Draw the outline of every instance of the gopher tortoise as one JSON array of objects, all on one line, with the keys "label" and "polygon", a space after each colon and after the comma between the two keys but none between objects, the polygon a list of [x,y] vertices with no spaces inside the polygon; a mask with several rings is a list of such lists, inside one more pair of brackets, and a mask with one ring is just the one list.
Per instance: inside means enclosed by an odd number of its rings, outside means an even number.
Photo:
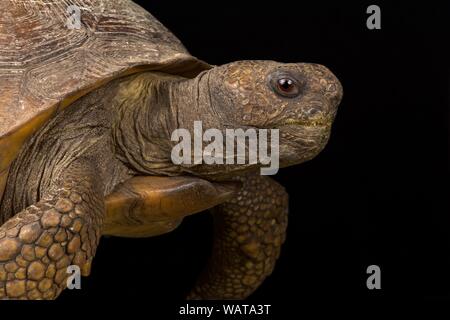
[{"label": "gopher tortoise", "polygon": [[326,144],[342,93],[340,82],[327,68],[317,64],[264,61],[240,61],[218,66],[212,66],[190,55],[178,39],[149,13],[130,0],[1,0],[0,8],[0,205],[0,299],[54,299],[67,287],[68,266],[77,266],[83,276],[88,276],[101,236],[146,237],[166,233],[177,227],[185,216],[210,209],[216,222],[213,250],[207,266],[189,296],[193,299],[242,299],[251,294],[272,271],[284,240],[287,223],[288,197],[282,186],[259,172],[263,162],[227,163],[175,163],[171,154],[177,142],[172,139],[173,131],[183,128],[193,135],[193,123],[200,120],[204,128],[224,132],[228,129],[279,129],[279,167],[302,163],[316,156]]}]

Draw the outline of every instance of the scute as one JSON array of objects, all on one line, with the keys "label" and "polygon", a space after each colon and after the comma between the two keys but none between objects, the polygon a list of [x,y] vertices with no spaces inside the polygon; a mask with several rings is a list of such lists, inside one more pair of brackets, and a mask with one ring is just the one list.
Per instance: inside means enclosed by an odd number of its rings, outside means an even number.
[{"label": "scute", "polygon": [[[35,132],[54,114],[88,92],[117,77],[145,70],[157,70],[187,76],[194,76],[203,70],[210,68],[209,65],[191,56],[178,39],[148,12],[130,0],[1,0],[0,5],[0,105],[0,199],[9,167],[27,138]],[[80,8],[81,18],[81,29],[72,29],[67,26],[72,13],[68,9],[72,4]]]}]

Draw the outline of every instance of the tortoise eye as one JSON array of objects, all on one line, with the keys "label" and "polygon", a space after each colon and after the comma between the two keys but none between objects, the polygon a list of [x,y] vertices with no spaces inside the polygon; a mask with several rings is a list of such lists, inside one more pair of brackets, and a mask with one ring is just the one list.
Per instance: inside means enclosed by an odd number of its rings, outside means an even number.
[{"label": "tortoise eye", "polygon": [[294,89],[294,81],[290,79],[286,78],[283,78],[278,80],[278,85],[279,89],[283,91],[284,92],[290,92]]},{"label": "tortoise eye", "polygon": [[293,79],[289,77],[283,76],[276,79],[272,79],[276,81],[272,81],[272,86],[275,92],[279,95],[286,97],[292,98],[297,97],[300,93],[300,89],[298,83]]}]

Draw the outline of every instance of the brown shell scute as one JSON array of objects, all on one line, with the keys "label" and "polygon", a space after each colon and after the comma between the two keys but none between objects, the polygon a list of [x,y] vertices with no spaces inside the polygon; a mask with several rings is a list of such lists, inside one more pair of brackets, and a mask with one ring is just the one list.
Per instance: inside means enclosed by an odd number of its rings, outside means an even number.
[{"label": "brown shell scute", "polygon": [[[191,56],[178,39],[149,13],[136,4],[129,0],[0,0],[0,107],[0,185],[7,169],[22,144],[32,134],[54,113],[67,106],[74,100],[114,78],[143,70],[157,70],[187,76],[193,76],[210,66]],[[80,8],[81,29],[68,28],[71,14],[68,9],[72,4]]]},{"label": "brown shell scute", "polygon": [[[174,36],[149,13],[137,5],[127,0],[110,1],[106,0],[60,0],[54,1],[2,0],[0,6],[2,13],[0,20],[0,97],[2,101],[0,108],[0,138],[12,129],[22,124],[41,111],[58,102],[72,92],[94,85],[97,81],[116,76],[135,66],[148,65],[150,69],[162,68],[173,60],[190,58],[189,54],[179,40]],[[81,15],[81,29],[72,29],[67,26],[70,15],[66,9],[71,5],[79,6]]]}]

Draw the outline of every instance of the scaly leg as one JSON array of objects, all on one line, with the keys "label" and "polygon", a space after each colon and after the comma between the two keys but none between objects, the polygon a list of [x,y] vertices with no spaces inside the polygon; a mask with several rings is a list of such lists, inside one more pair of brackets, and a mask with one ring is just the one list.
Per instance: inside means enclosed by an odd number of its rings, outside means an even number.
[{"label": "scaly leg", "polygon": [[272,271],[280,252],[280,247],[284,241],[287,224],[288,210],[288,197],[283,187],[268,177],[256,175],[250,175],[240,178],[243,185],[242,189],[232,200],[214,209],[213,213],[215,224],[215,236],[212,256],[205,271],[201,276],[194,289],[188,297],[190,299],[244,299],[252,293]]},{"label": "scaly leg", "polygon": [[91,166],[91,162],[77,160],[67,169],[39,202],[28,207],[13,217],[0,227],[0,299],[55,299],[66,286],[66,280],[69,275],[66,268],[70,265],[75,265],[79,266],[83,275],[89,275],[91,262],[101,235],[101,227],[105,210],[101,183],[96,178],[95,171]]}]

